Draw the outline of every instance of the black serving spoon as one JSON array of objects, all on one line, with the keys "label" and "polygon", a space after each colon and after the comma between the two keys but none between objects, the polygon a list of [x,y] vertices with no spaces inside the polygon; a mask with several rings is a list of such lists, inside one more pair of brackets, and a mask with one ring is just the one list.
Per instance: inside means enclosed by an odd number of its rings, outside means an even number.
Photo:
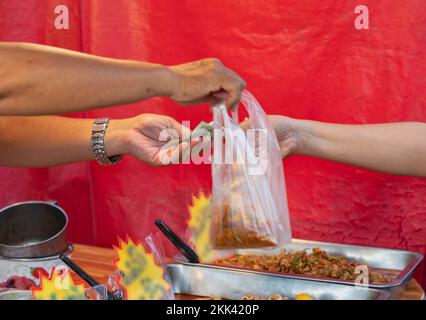
[{"label": "black serving spoon", "polygon": [[[58,258],[62,261],[72,270],[78,275],[87,283],[92,287],[95,287],[100,286],[100,284],[87,273],[79,266],[68,257],[64,255],[62,255]],[[108,300],[122,300],[122,299],[118,293],[117,294],[113,294],[108,291],[107,292],[107,296]],[[101,294],[103,293],[97,290],[97,288],[94,288]]]},{"label": "black serving spoon", "polygon": [[198,256],[195,251],[178,236],[177,236],[175,232],[172,231],[170,227],[165,224],[165,222],[160,219],[155,220],[155,224],[160,230],[172,243],[187,260],[191,263],[199,263],[200,261]]}]

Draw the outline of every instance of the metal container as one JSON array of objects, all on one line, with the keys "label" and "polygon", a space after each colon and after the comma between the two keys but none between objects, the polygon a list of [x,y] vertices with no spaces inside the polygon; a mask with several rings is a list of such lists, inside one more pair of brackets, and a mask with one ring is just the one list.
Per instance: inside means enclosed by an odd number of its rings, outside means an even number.
[{"label": "metal container", "polygon": [[32,291],[28,290],[10,290],[12,291],[8,291],[0,293],[0,300],[33,300],[32,293]]},{"label": "metal container", "polygon": [[66,230],[68,223],[68,218],[65,212],[54,202],[31,201],[19,203],[9,206],[0,210],[0,258],[15,259],[31,259],[49,257],[54,256],[69,250],[69,245],[67,239]]},{"label": "metal container", "polygon": [[390,295],[388,291],[362,287],[348,286],[326,282],[321,282],[287,277],[283,277],[272,274],[261,274],[250,271],[234,270],[206,265],[195,265],[169,264],[167,268],[173,284],[173,289],[176,294],[184,294],[207,297],[214,296],[218,296],[227,299],[237,300],[248,294],[261,297],[268,297],[274,294],[279,294],[287,297],[293,299],[299,294],[307,294],[311,296],[316,300],[384,300],[388,299]]},{"label": "metal container", "polygon": [[[391,281],[385,284],[368,284],[369,288],[389,290],[392,299],[398,299],[401,295],[412,276],[414,270],[422,260],[424,256],[419,253],[400,250],[373,247],[339,244],[323,242],[293,239],[292,243],[284,247],[280,248],[265,250],[240,250],[236,252],[240,254],[271,255],[279,253],[283,249],[290,251],[299,251],[307,249],[319,248],[329,254],[342,256],[351,261],[361,264],[367,265],[370,269],[379,270],[389,277]],[[353,281],[335,279],[331,278],[324,278],[313,276],[269,272],[265,271],[256,271],[231,267],[222,267],[231,270],[241,270],[253,272],[260,274],[273,274],[280,277],[309,280],[322,282],[355,286]],[[187,261],[180,257],[177,261],[190,265]]]}]

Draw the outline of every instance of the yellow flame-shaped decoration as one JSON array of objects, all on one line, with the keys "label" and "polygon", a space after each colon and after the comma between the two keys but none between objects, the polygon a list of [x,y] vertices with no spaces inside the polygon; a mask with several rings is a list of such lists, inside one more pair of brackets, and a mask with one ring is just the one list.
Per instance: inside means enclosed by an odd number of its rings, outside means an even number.
[{"label": "yellow flame-shaped decoration", "polygon": [[188,206],[189,213],[190,217],[188,222],[188,226],[190,233],[190,240],[193,245],[196,252],[202,262],[210,262],[216,255],[210,243],[211,208],[211,196],[207,196],[202,192],[200,192],[198,197],[193,194],[192,205]]},{"label": "yellow flame-shaped decoration", "polygon": [[82,282],[75,283],[71,277],[70,272],[66,271],[60,274],[52,267],[51,275],[48,277],[41,275],[40,280],[40,284],[38,288],[32,288],[33,298],[37,300],[86,300],[88,299],[85,294],[85,288]]},{"label": "yellow flame-shaped decoration", "polygon": [[118,259],[113,263],[124,275],[120,277],[119,284],[125,291],[125,298],[128,300],[157,300],[164,299],[170,289],[170,285],[164,278],[164,272],[163,268],[157,265],[152,254],[146,253],[140,241],[136,243],[128,237],[126,242],[119,238],[119,247],[114,246]]}]

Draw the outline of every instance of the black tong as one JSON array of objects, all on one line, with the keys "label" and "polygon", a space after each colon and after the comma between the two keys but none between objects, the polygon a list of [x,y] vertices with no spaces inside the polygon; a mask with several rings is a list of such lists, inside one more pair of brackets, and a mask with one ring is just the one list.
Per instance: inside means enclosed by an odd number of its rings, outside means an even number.
[{"label": "black tong", "polygon": [[195,251],[178,236],[172,231],[170,227],[165,224],[161,219],[156,219],[155,224],[162,232],[172,243],[187,260],[191,263],[200,263],[199,258]]},{"label": "black tong", "polygon": [[[62,255],[58,258],[62,261],[72,270],[78,275],[87,283],[92,287],[100,286],[100,284],[88,274],[79,266],[69,258],[64,255]],[[122,300],[122,298],[118,295],[111,294],[108,290],[107,296],[108,300]],[[96,287],[95,289],[101,294],[103,293],[99,292]]]}]

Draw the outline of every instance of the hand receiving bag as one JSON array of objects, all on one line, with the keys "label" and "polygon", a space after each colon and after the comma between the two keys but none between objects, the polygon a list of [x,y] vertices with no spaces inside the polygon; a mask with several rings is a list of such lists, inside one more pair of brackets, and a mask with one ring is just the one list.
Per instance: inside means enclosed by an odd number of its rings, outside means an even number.
[{"label": "hand receiving bag", "polygon": [[224,105],[218,105],[213,108],[215,133],[214,138],[214,154],[212,168],[213,183],[211,237],[213,247],[217,249],[241,249],[271,247],[284,245],[290,242],[291,234],[282,160],[276,135],[264,112],[256,100],[249,92],[245,91],[242,96],[242,102],[248,112],[250,124],[246,132],[238,124],[238,114],[234,112],[231,119]]}]

